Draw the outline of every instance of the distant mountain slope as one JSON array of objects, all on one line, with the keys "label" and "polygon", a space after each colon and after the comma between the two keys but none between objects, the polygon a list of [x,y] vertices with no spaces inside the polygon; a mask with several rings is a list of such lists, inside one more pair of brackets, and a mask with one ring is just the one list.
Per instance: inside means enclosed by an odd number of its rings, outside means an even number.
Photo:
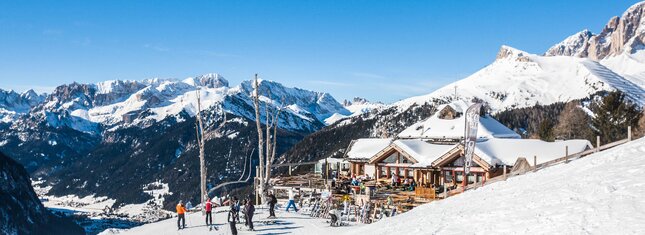
[{"label": "distant mountain slope", "polygon": [[84,234],[82,228],[67,218],[62,218],[54,215],[44,207],[38,198],[31,185],[31,181],[27,172],[22,166],[10,158],[0,152],[0,177],[2,181],[0,185],[0,223],[0,234],[16,234]]}]

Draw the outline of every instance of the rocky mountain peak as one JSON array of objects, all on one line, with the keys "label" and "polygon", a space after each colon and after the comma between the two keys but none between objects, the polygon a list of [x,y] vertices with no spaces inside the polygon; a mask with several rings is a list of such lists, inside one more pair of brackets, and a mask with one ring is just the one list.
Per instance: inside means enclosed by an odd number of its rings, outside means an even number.
[{"label": "rocky mountain peak", "polygon": [[366,104],[370,103],[367,99],[360,97],[355,97],[351,100],[346,100],[346,98],[343,102],[343,106],[345,107],[350,106],[355,104],[359,105],[362,104]]},{"label": "rocky mountain peak", "polygon": [[527,57],[530,54],[528,53],[520,50],[506,45],[502,45],[496,57],[496,61],[507,60],[526,62],[531,60]]},{"label": "rocky mountain peak", "polygon": [[567,56],[573,56],[582,57],[586,56],[587,49],[589,40],[593,35],[591,31],[586,29],[566,38],[564,41],[563,41],[549,48],[545,54],[547,56],[554,56],[558,55]]},{"label": "rocky mountain peak", "polygon": [[220,75],[216,73],[208,73],[210,74],[206,74],[184,80],[184,82],[190,85],[195,86],[201,86],[211,88],[228,87],[230,82]]},{"label": "rocky mountain peak", "polygon": [[589,34],[583,31],[566,38],[566,39],[550,48],[545,54],[547,56],[568,56],[585,57],[594,60],[600,60],[626,52],[633,53],[637,50],[645,48],[645,9],[645,1],[634,5],[625,11],[621,17],[615,16],[611,18],[599,34]]}]

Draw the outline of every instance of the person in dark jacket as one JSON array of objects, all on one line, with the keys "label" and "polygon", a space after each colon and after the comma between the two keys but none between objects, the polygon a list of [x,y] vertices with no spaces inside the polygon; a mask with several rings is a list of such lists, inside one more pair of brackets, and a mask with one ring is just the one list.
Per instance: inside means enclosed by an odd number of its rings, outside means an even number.
[{"label": "person in dark jacket", "polygon": [[245,213],[246,223],[250,230],[250,231],[254,231],[253,221],[252,221],[255,210],[254,206],[251,200],[247,198],[245,208]]},{"label": "person in dark jacket", "polygon": [[237,209],[236,211],[235,200],[237,198],[232,198],[234,199],[231,199],[231,204],[230,209],[228,213],[228,221],[230,226],[231,232],[233,235],[237,235],[237,231],[236,224],[238,221],[237,217],[238,218],[239,217]]},{"label": "person in dark jacket", "polygon": [[269,206],[269,211],[270,213],[269,218],[275,218],[275,206],[277,203],[277,199],[273,193],[269,192],[269,196],[268,194],[269,200],[268,202]]}]

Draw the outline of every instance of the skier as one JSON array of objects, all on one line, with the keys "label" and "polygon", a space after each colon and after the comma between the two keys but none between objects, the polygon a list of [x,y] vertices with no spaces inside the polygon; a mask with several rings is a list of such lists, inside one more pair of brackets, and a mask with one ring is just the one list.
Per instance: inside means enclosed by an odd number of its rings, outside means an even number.
[{"label": "skier", "polygon": [[192,203],[189,201],[188,201],[185,206],[186,210],[189,211],[193,209]]},{"label": "skier", "polygon": [[269,207],[269,214],[270,212],[269,218],[275,218],[275,205],[277,204],[277,200],[274,194],[270,192],[269,193],[269,203],[268,201]]},{"label": "skier", "polygon": [[239,218],[238,212],[236,209],[235,202],[236,198],[234,196],[233,199],[232,198],[230,209],[228,215],[228,221],[230,226],[231,232],[233,235],[237,235],[237,232],[236,223],[240,220],[235,218]]},{"label": "skier", "polygon": [[235,208],[236,214],[235,213],[236,217],[236,221],[239,222],[240,222],[239,214],[240,210],[240,200],[235,196],[233,196],[233,204]]},{"label": "skier", "polygon": [[185,222],[185,215],[186,209],[183,204],[181,200],[180,200],[176,207],[176,211],[178,215],[178,222],[177,220],[178,230],[179,230],[186,227]]},{"label": "skier", "polygon": [[294,199],[294,195],[293,188],[290,188],[289,191],[288,196],[289,194],[289,199],[288,204],[286,209],[287,213],[292,205],[296,213],[298,211],[297,207],[296,207]]},{"label": "skier", "polygon": [[245,215],[247,226],[249,227],[250,231],[254,231],[253,221],[252,221],[255,209],[255,208],[252,202],[249,197],[249,199],[247,199],[247,202],[245,206]]},{"label": "skier", "polygon": [[205,221],[207,226],[212,225],[212,203],[210,198],[209,197],[205,203]]}]

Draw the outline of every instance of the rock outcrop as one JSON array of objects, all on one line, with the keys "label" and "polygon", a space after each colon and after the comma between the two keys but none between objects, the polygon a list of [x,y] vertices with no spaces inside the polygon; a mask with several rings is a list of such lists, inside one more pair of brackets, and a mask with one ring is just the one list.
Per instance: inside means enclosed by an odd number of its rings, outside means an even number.
[{"label": "rock outcrop", "polygon": [[596,61],[623,53],[634,53],[636,50],[645,48],[645,2],[641,2],[629,7],[621,17],[616,16],[610,19],[609,21],[599,34],[593,34],[587,30],[585,30],[571,36],[547,50],[545,56],[572,56],[589,58]]},{"label": "rock outcrop", "polygon": [[47,210],[39,200],[31,185],[31,181],[27,172],[22,166],[10,158],[0,153],[0,202],[0,228],[0,234],[84,234],[83,229],[69,219],[54,215]]}]

